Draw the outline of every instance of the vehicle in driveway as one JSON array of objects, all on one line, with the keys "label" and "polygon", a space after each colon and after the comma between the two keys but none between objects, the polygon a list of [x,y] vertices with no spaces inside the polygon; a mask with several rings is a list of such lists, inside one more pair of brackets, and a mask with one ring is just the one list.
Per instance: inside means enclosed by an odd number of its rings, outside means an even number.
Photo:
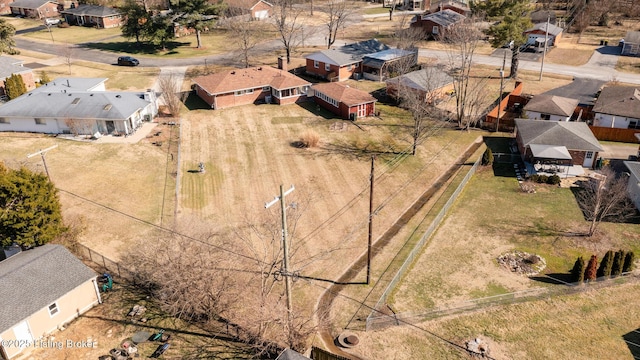
[{"label": "vehicle in driveway", "polygon": [[61,21],[60,19],[56,18],[46,18],[44,21],[45,25],[47,26],[56,25],[60,23]]},{"label": "vehicle in driveway", "polygon": [[122,66],[135,66],[139,65],[139,61],[136,59],[132,57],[128,56],[121,56],[123,57],[119,57],[117,61],[117,65]]}]

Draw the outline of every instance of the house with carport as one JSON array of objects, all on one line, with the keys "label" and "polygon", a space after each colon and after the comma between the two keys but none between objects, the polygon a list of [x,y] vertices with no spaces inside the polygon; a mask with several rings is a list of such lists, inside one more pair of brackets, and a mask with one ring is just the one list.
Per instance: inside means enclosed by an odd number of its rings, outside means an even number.
[{"label": "house with carport", "polygon": [[229,70],[198,77],[193,80],[195,93],[213,109],[222,109],[242,105],[266,103],[273,103],[281,105],[290,104],[305,101],[311,83],[284,70],[266,66]]},{"label": "house with carport", "polygon": [[[64,247],[60,245],[47,244],[39,247],[23,251],[0,262],[0,358],[7,360],[25,358],[32,349],[40,347],[48,341],[45,337],[67,326],[70,322],[102,302],[97,281],[97,274],[85,265]],[[16,343],[20,346],[8,346]]]},{"label": "house with carport", "polygon": [[57,2],[49,0],[17,0],[9,4],[12,15],[21,15],[28,18],[40,19],[51,18],[59,17],[60,4]]},{"label": "house with carport", "polygon": [[527,38],[526,44],[533,46],[539,49],[544,50],[545,38],[547,42],[547,47],[555,46],[560,40],[562,36],[564,28],[552,24],[548,24],[545,22],[543,23],[537,23],[531,28],[524,31],[524,34]]},{"label": "house with carport", "polygon": [[400,49],[389,49],[364,56],[362,62],[362,74],[365,79],[375,81],[383,81],[389,78],[390,75],[400,73],[404,73],[415,67],[417,63],[418,51],[417,49],[408,50]]},{"label": "house with carport", "polygon": [[563,121],[569,121],[573,115],[579,103],[578,99],[569,98],[553,95],[540,94],[533,97],[523,108],[526,118],[536,120]]},{"label": "house with carport", "polygon": [[584,175],[584,168],[590,169],[594,167],[599,153],[603,151],[603,148],[593,134],[585,122],[572,122],[537,120],[520,119],[515,119],[517,146],[529,174],[542,173],[548,175],[556,174],[563,177]]},{"label": "house with carport", "polygon": [[362,72],[362,62],[364,56],[390,49],[388,46],[375,39],[372,39],[331,49],[319,51],[306,56],[306,63],[305,70],[307,74],[331,81],[343,81],[351,78],[360,79]]},{"label": "house with carport", "polygon": [[27,132],[51,134],[98,135],[129,135],[135,132],[144,122],[152,120],[158,114],[158,106],[155,92],[151,90],[145,92],[105,91],[106,78],[59,78],[6,103],[0,107],[0,132]]},{"label": "house with carport", "polygon": [[367,92],[339,83],[328,83],[316,84],[311,87],[308,96],[314,100],[320,106],[338,115],[344,119],[355,120],[358,118],[375,115],[375,104],[378,100]]}]

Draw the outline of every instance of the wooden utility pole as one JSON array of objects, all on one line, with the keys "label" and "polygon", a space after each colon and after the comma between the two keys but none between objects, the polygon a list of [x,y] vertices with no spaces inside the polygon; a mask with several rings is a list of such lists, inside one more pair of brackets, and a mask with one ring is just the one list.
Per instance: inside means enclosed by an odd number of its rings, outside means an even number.
[{"label": "wooden utility pole", "polygon": [[58,145],[54,145],[50,147],[31,154],[27,154],[27,158],[30,158],[37,155],[41,155],[41,156],[46,174],[50,182],[51,178],[47,167],[45,156],[46,152],[58,147]]},{"label": "wooden utility pole", "polygon": [[375,155],[371,157],[370,187],[369,211],[368,228],[368,238],[367,261],[367,267],[366,284],[369,285],[370,283],[371,258],[372,242],[372,230],[373,208],[374,181],[374,165]]},{"label": "wooden utility pole", "polygon": [[539,81],[541,81],[542,80],[544,63],[546,55],[547,50],[548,36],[549,27],[550,21],[550,15],[548,15],[547,24],[546,22],[545,37],[544,48],[543,55],[541,63],[541,67],[539,77]]}]

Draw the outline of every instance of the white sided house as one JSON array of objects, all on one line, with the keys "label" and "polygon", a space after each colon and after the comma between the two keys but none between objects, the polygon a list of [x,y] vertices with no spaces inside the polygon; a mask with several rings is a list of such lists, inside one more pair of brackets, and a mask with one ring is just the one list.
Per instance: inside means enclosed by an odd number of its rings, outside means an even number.
[{"label": "white sided house", "polygon": [[624,165],[626,166],[629,171],[629,177],[627,187],[627,191],[630,198],[634,203],[636,209],[640,209],[640,162],[632,161],[624,161]]},{"label": "white sided house", "polygon": [[23,251],[0,262],[0,359],[7,360],[21,358],[34,349],[47,346],[50,342],[46,336],[64,327],[68,323],[101,302],[96,273],[86,266],[63,246],[47,244],[30,250]]},{"label": "white sided house", "polygon": [[17,98],[10,101],[0,107],[0,131],[44,133],[49,134],[100,135],[130,135],[146,121],[151,121],[158,113],[156,93],[150,90],[145,92],[105,91],[105,78],[59,78]]},{"label": "white sided house", "polygon": [[594,125],[600,127],[618,128],[627,129],[640,129],[640,89],[635,87],[623,86],[608,86],[603,88],[593,108],[594,116]]},{"label": "white sided house", "polygon": [[528,119],[537,120],[562,121],[569,121],[576,110],[579,103],[578,99],[569,98],[553,95],[540,94],[533,97],[523,108],[525,114]]}]

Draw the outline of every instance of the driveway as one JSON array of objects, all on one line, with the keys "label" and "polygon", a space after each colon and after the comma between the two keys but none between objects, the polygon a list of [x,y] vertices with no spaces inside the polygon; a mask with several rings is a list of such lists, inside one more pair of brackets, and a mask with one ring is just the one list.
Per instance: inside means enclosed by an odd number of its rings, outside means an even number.
[{"label": "driveway", "polygon": [[598,154],[605,159],[621,159],[625,160],[629,159],[629,155],[638,156],[638,144],[612,143],[601,143],[601,145],[605,150]]}]

